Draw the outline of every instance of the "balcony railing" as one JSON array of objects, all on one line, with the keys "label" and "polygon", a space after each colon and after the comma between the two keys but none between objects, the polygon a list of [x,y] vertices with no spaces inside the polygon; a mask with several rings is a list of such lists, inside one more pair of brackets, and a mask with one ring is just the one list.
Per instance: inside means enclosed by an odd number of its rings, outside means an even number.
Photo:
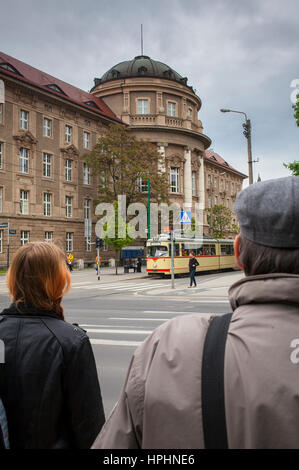
[{"label": "balcony railing", "polygon": [[183,120],[179,118],[170,117],[166,117],[165,122],[166,126],[173,127],[177,127],[182,128],[183,126]]},{"label": "balcony railing", "polygon": [[135,115],[130,117],[130,123],[133,125],[151,125],[156,123],[156,116],[154,115],[144,114],[146,115]]}]

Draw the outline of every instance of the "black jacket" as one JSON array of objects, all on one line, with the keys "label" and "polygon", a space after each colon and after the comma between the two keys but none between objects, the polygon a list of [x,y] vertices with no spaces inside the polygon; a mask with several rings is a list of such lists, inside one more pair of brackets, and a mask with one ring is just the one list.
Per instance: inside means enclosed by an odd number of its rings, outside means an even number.
[{"label": "black jacket", "polygon": [[196,258],[190,258],[189,261],[189,273],[192,269],[196,269],[196,266],[200,265],[199,264]]},{"label": "black jacket", "polygon": [[32,448],[36,449],[45,448],[89,448],[98,434],[105,420],[101,394],[95,362],[90,342],[85,332],[76,325],[72,325],[58,318],[54,313],[38,310],[34,307],[22,304],[18,308],[13,304],[0,314],[0,337],[5,343],[5,363],[0,365],[0,395],[6,408],[11,449]]}]

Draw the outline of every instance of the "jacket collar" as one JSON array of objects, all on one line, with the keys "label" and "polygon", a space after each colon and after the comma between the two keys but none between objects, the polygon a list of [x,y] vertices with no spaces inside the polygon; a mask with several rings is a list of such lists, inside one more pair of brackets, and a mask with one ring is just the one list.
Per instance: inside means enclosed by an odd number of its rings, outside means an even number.
[{"label": "jacket collar", "polygon": [[44,310],[38,308],[32,304],[20,302],[21,303],[13,303],[7,308],[2,311],[1,315],[25,316],[49,316],[53,317],[57,319],[61,319],[59,316],[52,311]]},{"label": "jacket collar", "polygon": [[230,302],[233,310],[243,305],[262,303],[277,303],[298,304],[299,307],[299,275],[279,273],[274,273],[272,274],[249,276],[245,277],[233,284],[229,289],[228,293]]}]

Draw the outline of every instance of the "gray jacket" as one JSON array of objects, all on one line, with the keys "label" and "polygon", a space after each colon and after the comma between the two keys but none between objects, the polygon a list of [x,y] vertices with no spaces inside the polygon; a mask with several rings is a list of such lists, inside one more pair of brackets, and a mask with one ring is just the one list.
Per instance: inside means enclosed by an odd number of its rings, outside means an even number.
[{"label": "gray jacket", "polygon": [[[229,291],[230,302],[234,311],[228,333],[225,358],[225,402],[229,448],[299,448],[299,275],[273,274],[246,277],[234,284]],[[118,448],[173,449],[204,448],[201,405],[201,371],[204,340],[211,317],[196,314],[174,318],[155,330],[134,353],[119,400],[111,415],[94,443],[93,448],[114,449]]]}]

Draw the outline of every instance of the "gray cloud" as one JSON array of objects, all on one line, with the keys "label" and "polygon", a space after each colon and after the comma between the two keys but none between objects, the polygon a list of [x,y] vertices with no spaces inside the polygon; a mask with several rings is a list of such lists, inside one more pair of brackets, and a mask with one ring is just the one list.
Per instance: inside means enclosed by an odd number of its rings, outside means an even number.
[{"label": "gray cloud", "polygon": [[242,134],[242,119],[240,115],[219,113],[219,109],[223,107],[245,111],[252,120],[254,157],[260,157],[260,163],[255,165],[254,175],[260,172],[263,179],[289,174],[282,166],[282,161],[291,161],[298,158],[299,129],[295,125],[290,101],[291,81],[299,77],[298,56],[299,2],[295,0],[251,0],[246,2],[242,0],[153,0],[149,1],[91,0],[54,0],[50,2],[34,0],[11,0],[1,7],[0,28],[1,50],[42,70],[83,89],[88,90],[93,86],[93,77],[99,77],[116,63],[133,58],[140,53],[140,23],[144,25],[144,53],[171,66],[188,79],[204,103],[200,115],[206,132],[213,140],[212,147],[235,167],[247,174],[247,159],[246,140]]}]

